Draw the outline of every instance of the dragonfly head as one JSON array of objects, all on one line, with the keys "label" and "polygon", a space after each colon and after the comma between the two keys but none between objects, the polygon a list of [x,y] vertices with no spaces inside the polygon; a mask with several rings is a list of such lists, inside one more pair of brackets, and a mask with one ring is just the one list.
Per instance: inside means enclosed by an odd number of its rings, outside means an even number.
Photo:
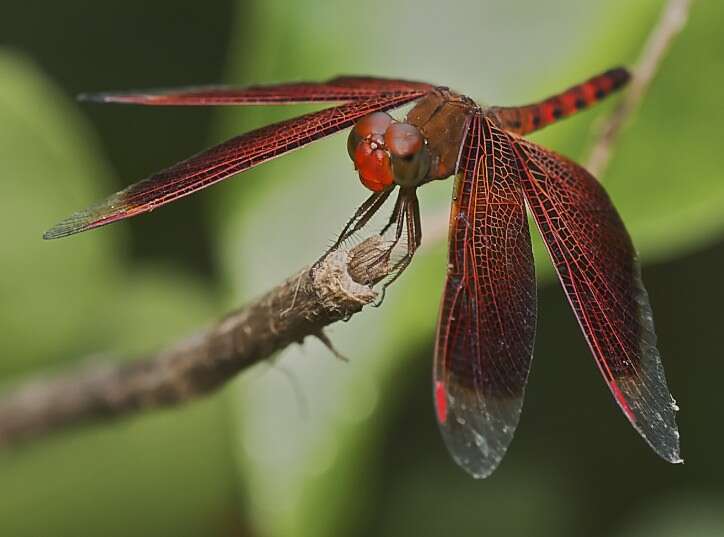
[{"label": "dragonfly head", "polygon": [[427,175],[430,165],[430,155],[425,138],[417,127],[407,123],[397,122],[386,112],[375,112],[360,119],[350,133],[348,140],[348,152],[358,171],[363,185],[373,191],[377,192],[392,188],[396,185],[405,186],[418,186]]}]

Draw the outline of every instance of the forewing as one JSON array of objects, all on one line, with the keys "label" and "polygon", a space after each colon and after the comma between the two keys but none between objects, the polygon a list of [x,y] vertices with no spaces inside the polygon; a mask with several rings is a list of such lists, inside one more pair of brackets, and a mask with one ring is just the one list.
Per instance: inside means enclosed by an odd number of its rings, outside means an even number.
[{"label": "forewing", "polygon": [[527,200],[553,261],[566,294],[602,374],[619,405],[635,428],[661,457],[671,462],[679,462],[679,435],[675,419],[675,403],[669,392],[656,343],[652,314],[647,293],[642,283],[640,269],[632,243],[620,217],[602,187],[586,170],[564,157],[520,138],[514,143],[527,174],[522,184]]},{"label": "forewing", "polygon": [[79,96],[80,100],[107,103],[120,103],[150,105],[241,105],[340,102],[351,102],[383,97],[421,96],[433,87],[429,84],[411,81],[364,77],[339,77],[326,82],[301,82],[240,88],[220,86],[194,87],[126,92],[117,92],[86,94]]},{"label": "forewing", "polygon": [[402,96],[373,98],[320,111],[270,125],[234,138],[172,166],[113,195],[96,205],[74,214],[45,233],[44,238],[53,239],[84,231],[147,212],[204,188],[250,168],[350,126],[359,118],[371,112],[394,108],[417,98],[414,94]]},{"label": "forewing", "polygon": [[530,238],[520,180],[521,171],[508,137],[487,119],[476,115],[472,119],[461,153],[449,231],[449,263],[437,334],[434,373],[434,395],[438,419],[447,447],[458,464],[476,478],[486,477],[495,469],[506,452],[518,423],[532,355],[536,318],[536,289]]}]

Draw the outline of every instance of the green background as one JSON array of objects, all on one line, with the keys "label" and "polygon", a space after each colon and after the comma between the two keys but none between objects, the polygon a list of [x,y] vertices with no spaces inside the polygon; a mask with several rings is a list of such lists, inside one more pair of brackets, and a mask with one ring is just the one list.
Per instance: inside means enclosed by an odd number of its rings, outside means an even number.
[{"label": "green background", "polygon": [[[247,371],[214,397],[192,405],[66,433],[0,452],[0,536],[148,535],[351,536],[505,535],[510,536],[724,536],[724,469],[721,464],[721,304],[724,299],[724,198],[721,89],[724,85],[724,3],[699,0],[643,102],[620,138],[604,182],[640,250],[669,384],[678,401],[684,465],[670,466],[657,458],[626,422],[601,380],[539,243],[536,247],[539,278],[539,323],[534,364],[519,431],[500,469],[486,481],[471,480],[447,456],[433,416],[430,381],[433,335],[445,267],[444,241],[429,241],[381,306],[331,328],[330,337],[351,362],[342,364],[314,340],[288,349],[275,360]],[[546,96],[616,64],[633,64],[663,4],[657,1],[380,1],[348,3],[220,0],[162,2],[69,0],[5,5],[0,24],[0,384],[7,390],[31,374],[45,374],[86,361],[121,359],[156,347],[209,323],[319,256],[364,196],[339,134],[150,215],[61,241],[43,242],[40,234],[60,218],[148,174],[230,136],[307,108],[165,109],[80,105],[72,97],[84,91],[224,82],[243,84],[367,74],[420,79],[453,87],[485,104],[518,104]],[[583,161],[597,122],[613,105],[609,102],[534,136],[535,140]],[[449,210],[450,180],[422,188],[423,227]]]}]

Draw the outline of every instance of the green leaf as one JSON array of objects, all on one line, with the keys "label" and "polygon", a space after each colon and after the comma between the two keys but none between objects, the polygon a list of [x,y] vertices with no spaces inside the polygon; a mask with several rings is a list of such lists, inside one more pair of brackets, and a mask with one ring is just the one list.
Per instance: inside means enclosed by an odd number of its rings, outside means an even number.
[{"label": "green leaf", "polygon": [[[118,274],[110,256],[112,243],[97,235],[71,241],[47,242],[41,240],[42,233],[70,207],[77,206],[100,194],[104,184],[108,185],[108,170],[93,155],[98,150],[85,124],[65,99],[23,58],[4,51],[0,55],[0,148],[4,179],[0,184],[0,229],[4,230],[0,288],[3,306],[0,310],[0,324],[6,328],[5,349],[13,349],[0,366],[0,371],[7,372],[56,362],[62,353],[86,352],[98,343],[96,320],[88,315],[99,296],[107,296],[112,288],[107,278],[116,278]],[[42,296],[43,300],[34,300],[33,296]],[[40,330],[43,338],[36,337]]]}]

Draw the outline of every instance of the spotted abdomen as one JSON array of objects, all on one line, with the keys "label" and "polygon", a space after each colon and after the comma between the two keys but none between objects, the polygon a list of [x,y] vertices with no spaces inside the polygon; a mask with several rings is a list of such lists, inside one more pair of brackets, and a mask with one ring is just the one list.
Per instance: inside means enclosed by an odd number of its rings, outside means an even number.
[{"label": "spotted abdomen", "polygon": [[630,80],[630,74],[625,68],[614,68],[538,103],[516,107],[494,107],[489,110],[498,120],[503,128],[516,134],[524,135],[544,127],[562,118],[567,117],[593,104],[622,87]]}]

